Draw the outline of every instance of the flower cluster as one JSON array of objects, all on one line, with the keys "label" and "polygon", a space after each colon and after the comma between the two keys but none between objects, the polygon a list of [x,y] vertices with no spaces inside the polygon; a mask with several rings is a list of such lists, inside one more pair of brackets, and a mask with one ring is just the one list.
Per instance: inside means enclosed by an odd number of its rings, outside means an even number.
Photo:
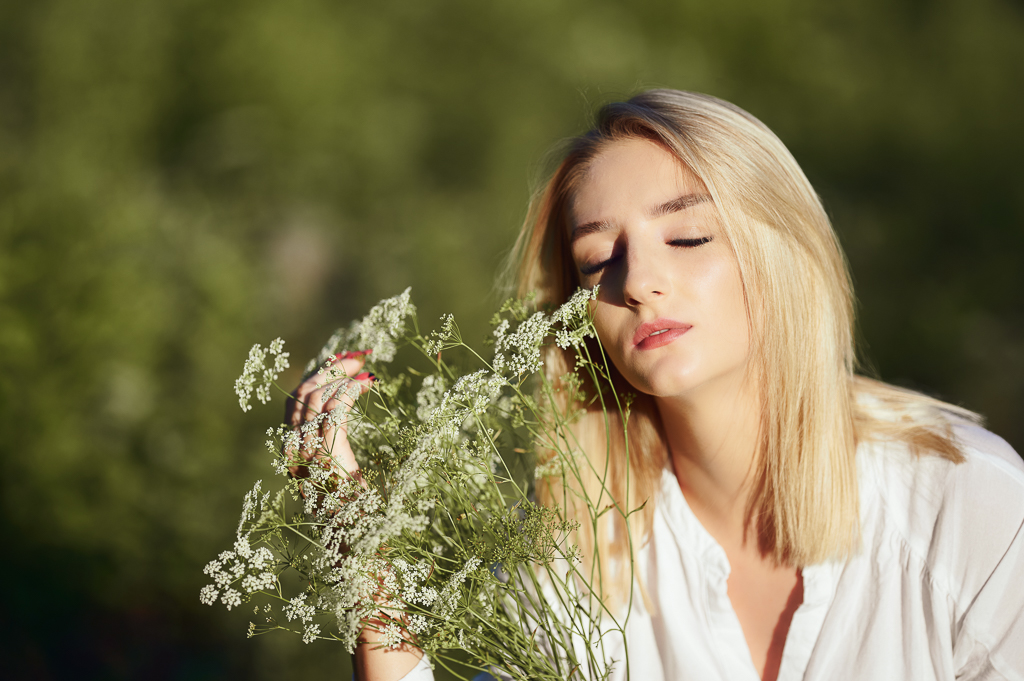
[{"label": "flower cluster", "polygon": [[550,331],[552,322],[550,318],[541,311],[537,311],[519,324],[514,332],[508,333],[507,319],[495,330],[495,354],[492,364],[496,372],[507,372],[516,376],[535,373],[541,366],[541,355],[540,348]]},{"label": "flower cluster", "polygon": [[596,333],[591,315],[590,301],[597,300],[599,285],[591,289],[578,289],[552,316],[552,321],[560,326],[555,333],[555,342],[561,349],[580,348],[585,338],[596,338]]},{"label": "flower cluster", "polygon": [[[257,344],[252,347],[244,364],[242,373],[235,382],[235,392],[239,399],[239,404],[243,411],[251,410],[250,402],[254,388],[258,399],[264,404],[271,400],[270,387],[279,377],[280,372],[289,367],[289,353],[283,352],[284,341],[278,337],[265,348]],[[273,358],[273,364],[269,367],[265,364],[268,354]]]},{"label": "flower cluster", "polygon": [[275,558],[271,550],[264,546],[254,549],[250,546],[248,536],[239,536],[232,550],[221,552],[217,559],[209,562],[204,569],[204,573],[213,579],[213,583],[204,587],[201,592],[200,601],[206,604],[213,604],[219,596],[221,601],[228,609],[240,605],[244,594],[274,589],[278,582]]},{"label": "flower cluster", "polygon": [[556,343],[561,349],[579,348],[585,337],[597,337],[590,314],[590,301],[596,300],[598,286],[591,289],[578,289],[567,302],[549,316],[538,310],[530,315],[522,301],[514,300],[507,302],[502,308],[502,312],[508,312],[520,322],[512,332],[510,319],[496,315],[493,321],[495,328],[493,332],[495,352],[492,366],[496,372],[519,377],[537,372],[542,364],[540,348],[553,331]]},{"label": "flower cluster", "polygon": [[444,397],[447,386],[444,378],[435,374],[430,374],[423,379],[420,390],[416,393],[416,417],[423,422],[429,422]]},{"label": "flower cluster", "polygon": [[[444,362],[441,351],[460,346],[479,358],[463,341],[453,317],[444,315],[439,331],[420,336],[408,290],[377,305],[361,320],[335,333],[306,370],[321,385],[338,385],[322,399],[346,395],[340,407],[325,412],[315,404],[317,416],[297,428],[285,424],[267,429],[266,447],[273,455],[275,473],[288,477],[274,497],[257,483],[245,498],[234,546],[205,567],[212,582],[199,593],[203,604],[219,602],[231,609],[257,597],[271,601],[260,611],[265,622],[250,624],[250,636],[281,628],[300,634],[305,642],[326,638],[342,641],[351,650],[365,627],[377,626],[387,647],[412,642],[438,659],[453,647],[467,651],[483,665],[496,664],[525,678],[567,678],[580,663],[537,654],[537,641],[565,640],[567,626],[534,598],[527,618],[521,602],[540,583],[567,595],[579,553],[569,540],[578,525],[531,500],[535,442],[567,442],[566,434],[542,432],[567,421],[540,414],[544,403],[523,390],[526,380],[541,369],[545,343],[580,352],[584,339],[595,335],[589,306],[597,290],[580,290],[551,315],[531,307],[528,301],[508,301],[494,320],[494,359],[480,368],[460,371]],[[255,345],[235,388],[244,410],[254,389],[262,401],[288,358],[279,339],[265,349]],[[366,394],[340,374],[332,358],[341,349],[371,350],[377,380]],[[356,478],[334,464],[324,433],[343,426],[361,472]],[[387,365],[403,345],[421,350],[430,369],[390,375]],[[574,449],[558,457],[558,470],[566,471],[582,459]],[[304,586],[299,593],[286,594],[285,572],[295,572]],[[267,356],[274,356],[273,368],[265,367]]]},{"label": "flower cluster", "polygon": [[307,365],[305,373],[310,374],[319,366],[323,366],[332,359],[335,354],[342,350],[372,350],[372,354],[368,356],[368,361],[384,363],[392,361],[397,350],[399,342],[404,338],[407,328],[407,320],[415,316],[416,308],[409,297],[412,289],[408,288],[400,294],[384,300],[375,305],[364,318],[353,323],[346,329],[338,329],[325,344],[316,358]]},{"label": "flower cluster", "polygon": [[441,352],[447,347],[451,347],[461,341],[461,337],[453,315],[449,313],[442,316],[441,319],[442,324],[440,329],[432,332],[427,340],[424,344],[424,352],[429,355],[435,355]]}]

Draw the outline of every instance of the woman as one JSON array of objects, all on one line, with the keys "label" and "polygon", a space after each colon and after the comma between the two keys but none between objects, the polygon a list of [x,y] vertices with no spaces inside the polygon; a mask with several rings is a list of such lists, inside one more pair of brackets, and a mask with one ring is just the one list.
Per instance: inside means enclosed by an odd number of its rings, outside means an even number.
[{"label": "woman", "polygon": [[[784,145],[761,123],[737,107],[706,95],[655,89],[601,109],[596,128],[577,139],[536,202],[518,243],[520,289],[539,291],[544,302],[561,303],[579,286],[601,285],[593,313],[600,340],[623,381],[641,394],[629,421],[630,489],[626,490],[626,458],[610,454],[617,495],[649,503],[634,517],[636,580],[645,597],[634,599],[627,629],[631,679],[988,679],[1024,677],[1024,466],[1008,444],[977,426],[975,414],[929,398],[854,375],[853,296],[843,255],[818,197]],[[372,630],[356,654],[357,677],[367,680],[431,678],[430,668],[415,649],[375,650]],[[580,539],[587,553],[623,562],[629,554],[613,514],[607,514],[608,529]],[[604,596],[614,603],[630,585],[626,570],[607,578]],[[578,427],[593,434],[594,452],[606,451],[596,423],[585,418]],[[569,358],[554,352],[546,366],[553,376],[561,375]],[[349,376],[359,372],[359,359],[344,359]],[[612,678],[626,678],[618,664]]]}]

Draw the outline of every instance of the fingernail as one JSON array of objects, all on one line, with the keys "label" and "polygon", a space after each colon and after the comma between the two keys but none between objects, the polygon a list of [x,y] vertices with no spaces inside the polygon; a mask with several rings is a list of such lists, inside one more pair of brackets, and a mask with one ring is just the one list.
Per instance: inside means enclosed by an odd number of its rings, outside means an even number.
[{"label": "fingernail", "polygon": [[364,356],[372,353],[372,348],[370,349],[355,351],[347,351],[340,353],[335,354],[335,358],[339,360],[350,359]]},{"label": "fingernail", "polygon": [[354,377],[354,380],[360,381],[365,380],[371,377],[373,375],[369,372],[362,372]]}]

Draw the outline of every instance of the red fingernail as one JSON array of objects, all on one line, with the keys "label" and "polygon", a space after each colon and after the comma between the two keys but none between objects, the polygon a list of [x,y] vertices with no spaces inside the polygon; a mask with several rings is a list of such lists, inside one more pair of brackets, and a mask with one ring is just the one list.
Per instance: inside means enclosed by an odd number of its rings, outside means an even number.
[{"label": "red fingernail", "polygon": [[365,380],[371,377],[373,375],[369,372],[362,372],[354,377],[354,380],[360,381]]},{"label": "red fingernail", "polygon": [[335,358],[339,360],[350,359],[364,356],[372,353],[372,347],[371,349],[355,351],[347,351],[340,353],[335,354]]}]

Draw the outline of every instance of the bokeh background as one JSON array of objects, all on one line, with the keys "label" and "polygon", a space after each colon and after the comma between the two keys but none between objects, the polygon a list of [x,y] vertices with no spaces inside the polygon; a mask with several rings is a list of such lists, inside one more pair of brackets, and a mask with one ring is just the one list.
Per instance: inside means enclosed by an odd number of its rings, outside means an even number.
[{"label": "bokeh background", "polygon": [[348,678],[348,657],[336,643],[303,644],[285,635],[245,639],[249,613],[200,606],[201,566],[230,543],[243,493],[258,477],[271,477],[260,435],[280,418],[281,401],[242,415],[231,390],[249,345],[283,335],[299,365],[333,329],[410,284],[425,321],[452,310],[470,338],[482,333],[496,297],[492,285],[553,143],[582,130],[597,105],[654,85],[700,90],[734,101],[764,120],[788,144],[823,197],[849,255],[858,291],[864,358],[879,376],[983,412],[993,430],[1024,451],[1024,7],[1019,0],[695,0],[610,2],[603,0],[289,0],[7,0],[0,3],[0,538],[0,655],[4,678],[87,679]]}]

